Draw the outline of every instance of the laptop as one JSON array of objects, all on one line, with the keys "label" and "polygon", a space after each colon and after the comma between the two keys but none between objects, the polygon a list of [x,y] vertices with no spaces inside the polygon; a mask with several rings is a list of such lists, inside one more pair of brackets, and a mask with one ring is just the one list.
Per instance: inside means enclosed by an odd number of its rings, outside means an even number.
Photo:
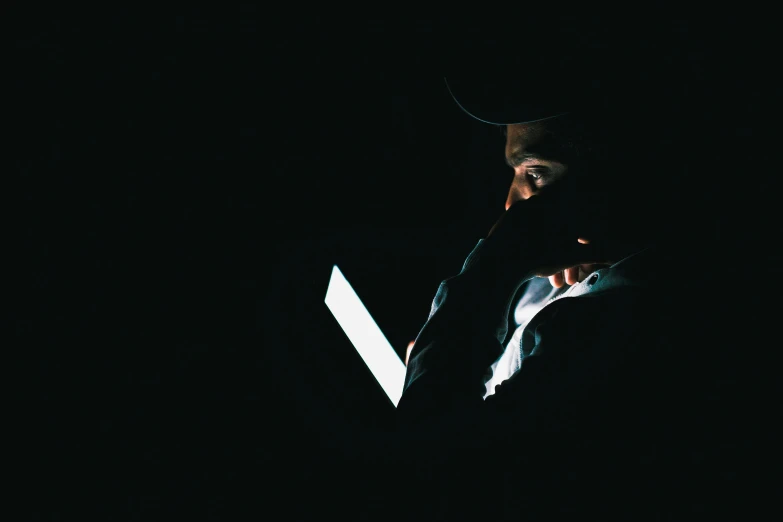
[{"label": "laptop", "polygon": [[331,274],[325,298],[325,303],[395,408],[402,394],[406,367],[339,268],[334,264]]}]

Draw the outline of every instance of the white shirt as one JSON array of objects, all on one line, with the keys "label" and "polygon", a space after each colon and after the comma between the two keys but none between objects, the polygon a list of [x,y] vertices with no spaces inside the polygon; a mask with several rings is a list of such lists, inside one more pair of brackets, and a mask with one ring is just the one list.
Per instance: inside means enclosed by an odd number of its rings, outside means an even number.
[{"label": "white shirt", "polygon": [[502,354],[492,366],[492,376],[486,383],[486,392],[484,398],[493,394],[496,386],[509,378],[520,369],[524,355],[520,345],[524,329],[535,315],[542,309],[554,300],[564,297],[580,295],[587,291],[589,284],[584,280],[572,286],[566,285],[558,289],[553,287],[547,278],[534,278],[528,282],[516,306],[514,314],[514,320],[516,327]]}]

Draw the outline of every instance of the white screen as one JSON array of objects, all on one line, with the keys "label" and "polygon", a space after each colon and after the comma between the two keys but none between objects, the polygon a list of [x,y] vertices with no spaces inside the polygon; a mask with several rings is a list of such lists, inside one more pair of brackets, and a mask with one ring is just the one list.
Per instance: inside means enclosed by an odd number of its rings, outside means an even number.
[{"label": "white screen", "polygon": [[355,292],[336,265],[332,271],[325,299],[326,304],[364,361],[396,408],[402,393],[406,369],[404,363],[383,334]]}]

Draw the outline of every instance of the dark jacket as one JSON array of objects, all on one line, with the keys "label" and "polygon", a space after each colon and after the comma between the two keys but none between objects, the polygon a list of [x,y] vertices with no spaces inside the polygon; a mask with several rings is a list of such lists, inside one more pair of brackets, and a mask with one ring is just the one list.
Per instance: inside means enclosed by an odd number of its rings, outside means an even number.
[{"label": "dark jacket", "polygon": [[753,362],[738,355],[739,330],[749,317],[718,278],[718,266],[704,266],[698,257],[675,246],[646,248],[591,276],[543,308],[525,327],[520,346],[522,360],[519,370],[484,400],[486,372],[501,352],[508,330],[509,303],[492,302],[484,292],[480,242],[458,275],[442,283],[433,302],[431,314],[417,338],[407,370],[405,388],[397,410],[400,433],[410,459],[414,486],[407,489],[413,513],[446,518],[471,514],[489,519],[559,519],[569,515],[582,519],[733,519],[759,506],[759,493],[768,483],[746,474],[765,434],[762,424],[771,416],[762,386],[754,389]]}]

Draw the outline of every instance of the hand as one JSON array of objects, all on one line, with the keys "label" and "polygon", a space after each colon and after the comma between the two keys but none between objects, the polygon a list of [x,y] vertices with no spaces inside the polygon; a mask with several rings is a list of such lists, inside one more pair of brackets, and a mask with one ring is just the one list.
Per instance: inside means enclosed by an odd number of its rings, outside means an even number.
[{"label": "hand", "polygon": [[[550,284],[555,288],[562,288],[565,284],[572,285],[584,281],[591,273],[605,267],[610,266],[610,263],[591,263],[589,264],[581,264],[577,266],[567,268],[548,277]],[[590,241],[580,237],[577,241],[582,244],[586,244]]]},{"label": "hand", "polygon": [[[603,206],[594,193],[578,190],[564,182],[526,200],[517,202],[506,211],[490,230],[486,241],[494,243],[491,249],[494,256],[505,261],[497,263],[504,269],[526,271],[526,275],[533,275],[550,278],[550,282],[557,288],[583,280],[593,271],[612,262],[607,251],[607,242],[601,232],[605,229],[601,222]],[[595,241],[586,239],[591,236],[602,238]]]}]

